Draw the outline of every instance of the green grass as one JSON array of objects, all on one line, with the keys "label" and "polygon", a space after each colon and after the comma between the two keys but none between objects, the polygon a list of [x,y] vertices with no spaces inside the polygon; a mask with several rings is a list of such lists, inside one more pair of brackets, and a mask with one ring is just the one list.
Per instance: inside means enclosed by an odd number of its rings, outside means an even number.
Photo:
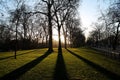
[{"label": "green grass", "polygon": [[[40,49],[30,50],[18,51],[17,54],[17,59],[14,59],[14,52],[4,52],[0,53],[0,78],[1,76],[4,80],[4,77],[9,77],[13,74],[12,79],[23,80],[118,80],[112,78],[116,77],[116,76],[120,78],[120,62],[111,59],[97,53],[101,53],[89,48],[70,48],[67,50],[63,49],[62,54],[59,54],[58,56],[58,52],[56,48],[55,48],[53,53],[46,53],[47,49]],[[10,79],[11,78],[7,79],[10,80]]]}]

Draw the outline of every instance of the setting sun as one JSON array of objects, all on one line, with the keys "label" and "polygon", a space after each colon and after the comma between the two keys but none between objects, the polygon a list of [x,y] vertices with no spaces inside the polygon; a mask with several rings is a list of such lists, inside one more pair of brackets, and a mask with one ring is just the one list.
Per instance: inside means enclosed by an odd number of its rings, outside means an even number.
[{"label": "setting sun", "polygon": [[[53,40],[58,41],[58,35],[54,35],[56,36],[53,36]],[[65,43],[64,42],[64,38],[62,34],[61,38],[61,42]]]},{"label": "setting sun", "polygon": [[[58,31],[55,29],[53,29],[53,40],[58,41],[59,41],[58,36]],[[64,37],[65,36],[61,35],[61,42],[64,43]]]}]

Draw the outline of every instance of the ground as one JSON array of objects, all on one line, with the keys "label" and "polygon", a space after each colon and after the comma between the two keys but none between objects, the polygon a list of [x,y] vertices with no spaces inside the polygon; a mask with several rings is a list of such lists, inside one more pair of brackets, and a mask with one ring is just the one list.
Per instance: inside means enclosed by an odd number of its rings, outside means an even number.
[{"label": "ground", "polygon": [[52,53],[45,52],[48,50],[46,49],[38,49],[30,50],[18,51],[17,54],[17,59],[14,59],[14,52],[1,52],[0,55],[0,80],[119,80],[120,78],[120,62],[106,57],[99,52],[91,49],[89,48],[70,48],[66,49],[62,49],[62,53],[58,53],[57,49],[54,49],[54,52]]}]

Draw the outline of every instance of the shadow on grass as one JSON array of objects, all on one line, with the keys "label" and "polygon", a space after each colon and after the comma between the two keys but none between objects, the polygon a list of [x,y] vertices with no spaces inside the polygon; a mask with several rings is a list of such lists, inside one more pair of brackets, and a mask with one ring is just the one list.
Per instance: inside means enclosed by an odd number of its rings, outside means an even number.
[{"label": "shadow on grass", "polygon": [[[38,51],[36,50],[32,50],[34,51],[30,51],[19,54],[16,55],[18,56],[23,55],[31,52]],[[9,58],[14,57],[14,54],[13,56],[3,57],[5,58],[0,58],[0,60],[8,59]]]},{"label": "shadow on grass", "polygon": [[120,80],[120,76],[119,75],[112,72],[99,65],[88,60],[83,57],[82,57],[79,55],[78,55],[75,53],[67,49],[67,51],[71,53],[71,54],[75,56],[89,65],[98,71],[105,75],[110,79],[115,80]]},{"label": "shadow on grass", "polygon": [[62,53],[62,52],[63,51],[59,52],[58,53],[56,64],[54,75],[54,79],[52,80],[69,80],[68,76],[65,65]]},{"label": "shadow on grass", "polygon": [[32,68],[34,67],[44,59],[51,53],[47,52],[46,53],[32,61],[17,69],[11,72],[0,78],[0,80],[15,80],[21,76],[23,74],[28,71]]}]

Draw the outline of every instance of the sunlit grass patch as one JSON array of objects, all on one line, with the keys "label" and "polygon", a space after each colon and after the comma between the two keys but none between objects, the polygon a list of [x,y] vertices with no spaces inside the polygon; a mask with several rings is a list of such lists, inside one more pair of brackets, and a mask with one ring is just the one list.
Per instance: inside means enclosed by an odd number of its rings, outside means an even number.
[{"label": "sunlit grass patch", "polygon": [[77,49],[69,49],[71,50],[78,55],[79,55],[88,60],[106,69],[116,74],[120,75],[120,67],[119,69],[120,65],[120,62],[115,60],[113,60],[102,55],[96,53],[98,53],[98,52],[94,50],[92,50],[89,48],[81,48]]},{"label": "sunlit grass patch", "polygon": [[56,63],[57,55],[58,51],[57,53],[56,48],[53,53],[51,53],[46,57],[39,63],[34,67],[30,70],[21,76],[18,80],[53,80],[53,76]]},{"label": "sunlit grass patch", "polygon": [[[66,54],[62,54],[64,55],[64,59],[66,64],[67,71],[69,75],[70,80],[97,80],[95,79],[100,80],[102,79],[103,80],[109,80],[107,77],[95,69],[93,68],[85,62],[80,59],[77,58],[77,57],[73,55],[69,52],[65,50],[64,49],[65,53]],[[69,49],[72,50],[76,50],[74,49]]]},{"label": "sunlit grass patch", "polygon": [[[14,79],[21,80],[114,80],[111,76],[107,71],[110,71],[110,73],[114,73],[118,75],[120,75],[120,71],[119,66],[120,68],[120,62],[113,60],[102,55],[98,54],[98,52],[90,49],[91,48],[69,48],[68,50],[64,49],[62,49],[62,54],[58,54],[58,52],[57,48],[54,48],[54,52],[50,53],[46,52],[48,50],[46,49],[39,49],[32,51],[32,50],[24,51],[26,52],[28,52],[22,55],[18,55],[24,53],[23,51],[18,52],[17,55],[17,59],[11,58],[0,60],[0,77],[2,77],[7,74],[11,75],[15,75],[11,78],[14,80]],[[1,55],[3,58],[7,56],[12,56],[7,53],[7,52],[4,54],[0,54]],[[2,55],[6,55],[4,56],[2,56]],[[101,71],[104,70],[106,71]],[[107,73],[109,74],[104,74]],[[16,76],[18,77],[15,77]]]},{"label": "sunlit grass patch", "polygon": [[[0,60],[0,77],[18,68],[31,61],[45,53],[45,51],[48,49],[40,49],[42,50],[38,50],[28,53],[25,52],[29,52],[29,50],[27,51],[19,51],[18,50],[17,55],[23,53],[26,53],[24,55],[17,56],[17,59],[14,59],[14,57],[10,58],[12,57],[2,60]],[[8,52],[0,54],[0,56],[5,55],[7,55],[3,57],[9,56],[11,56],[14,55],[10,53],[10,54]]]}]

